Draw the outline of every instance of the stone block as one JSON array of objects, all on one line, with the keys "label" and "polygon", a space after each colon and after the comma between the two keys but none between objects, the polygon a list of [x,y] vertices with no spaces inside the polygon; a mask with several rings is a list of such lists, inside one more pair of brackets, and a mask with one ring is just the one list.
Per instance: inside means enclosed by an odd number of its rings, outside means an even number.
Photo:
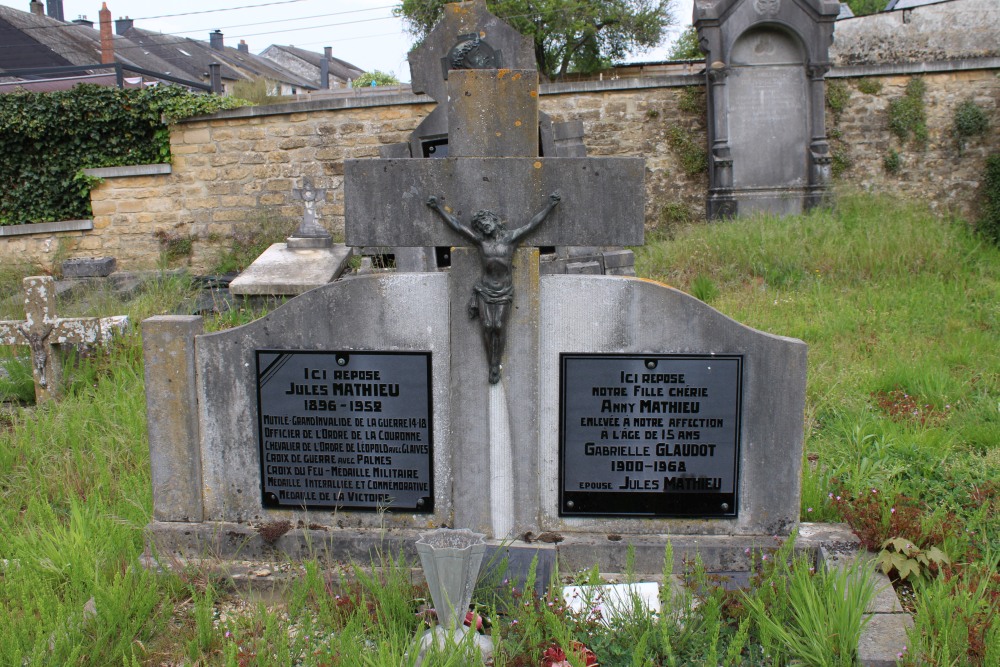
[{"label": "stone block", "polygon": [[635,262],[634,254],[631,250],[623,249],[608,251],[603,251],[603,262],[606,269],[617,269],[629,267],[633,267]]},{"label": "stone block", "polygon": [[145,320],[142,324],[147,412],[154,504],[153,518],[160,521],[199,522],[203,519],[201,460],[197,410],[195,352],[195,336],[203,332],[202,318],[194,316],[158,316]]},{"label": "stone block", "polygon": [[63,278],[107,277],[116,270],[117,264],[115,257],[94,257],[90,258],[76,258],[67,260],[62,263],[61,268]]},{"label": "stone block", "polygon": [[599,275],[603,274],[603,268],[600,262],[596,261],[578,261],[574,262],[566,262],[566,274],[580,274]]},{"label": "stone block", "polygon": [[913,621],[909,614],[903,613],[877,613],[872,615],[868,624],[862,632],[858,646],[858,663],[864,667],[894,667],[905,653],[908,644],[907,633],[913,626]]},{"label": "stone block", "polygon": [[351,255],[350,249],[339,244],[331,248],[289,249],[285,243],[275,243],[229,284],[229,291],[235,296],[286,295],[297,295],[334,281],[341,273]]}]

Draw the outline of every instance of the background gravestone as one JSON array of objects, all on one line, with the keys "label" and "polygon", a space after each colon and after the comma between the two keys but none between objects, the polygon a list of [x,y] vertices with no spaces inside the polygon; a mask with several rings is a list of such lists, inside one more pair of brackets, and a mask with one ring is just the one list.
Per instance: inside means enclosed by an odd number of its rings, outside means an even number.
[{"label": "background gravestone", "polygon": [[837,0],[695,0],[694,21],[706,59],[709,154],[709,191],[706,207],[710,219],[763,211],[779,214],[794,214],[820,204],[828,187],[831,160],[824,127],[825,75],[830,67],[828,52],[839,7]]}]

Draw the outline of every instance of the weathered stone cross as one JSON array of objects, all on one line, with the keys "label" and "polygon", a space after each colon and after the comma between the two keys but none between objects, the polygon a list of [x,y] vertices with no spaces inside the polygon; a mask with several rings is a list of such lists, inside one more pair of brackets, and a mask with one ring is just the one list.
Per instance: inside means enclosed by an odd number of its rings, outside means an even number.
[{"label": "weathered stone cross", "polygon": [[[644,202],[644,160],[636,158],[538,158],[538,75],[534,69],[454,69],[447,72],[448,158],[430,160],[407,158],[346,161],[345,166],[345,235],[347,245],[402,247],[455,246],[450,273],[450,316],[451,342],[452,423],[461,429],[466,446],[458,448],[451,466],[456,497],[485,497],[488,489],[489,501],[455,509],[455,526],[487,531],[500,540],[525,527],[537,525],[537,518],[524,513],[538,505],[520,500],[538,495],[537,480],[529,476],[516,479],[510,461],[533,454],[538,448],[538,325],[539,283],[538,246],[604,246],[637,245],[643,242]],[[515,252],[513,264],[513,292],[500,382],[492,384],[480,324],[466,315],[474,284],[478,286],[487,263],[466,236],[445,220],[449,217],[468,226],[474,211],[490,211],[509,224],[513,233],[544,209],[555,192],[562,197],[540,226],[523,240],[526,247]],[[455,40],[474,32],[487,44],[491,35],[473,25],[457,25]],[[464,5],[453,5],[453,16],[461,16]]]},{"label": "weathered stone cross", "polygon": [[46,276],[26,277],[23,281],[25,293],[25,321],[0,321],[0,345],[29,345],[35,385],[36,404],[59,396],[61,384],[61,367],[60,358],[53,346],[62,345],[95,345],[111,339],[114,334],[122,332],[128,321],[127,315],[103,318],[58,318],[56,314],[55,287],[53,278]]}]

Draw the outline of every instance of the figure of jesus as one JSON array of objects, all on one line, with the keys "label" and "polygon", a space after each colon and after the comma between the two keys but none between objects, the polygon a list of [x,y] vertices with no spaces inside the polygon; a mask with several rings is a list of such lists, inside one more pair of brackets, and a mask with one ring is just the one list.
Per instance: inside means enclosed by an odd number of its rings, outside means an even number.
[{"label": "figure of jesus", "polygon": [[441,207],[438,197],[432,195],[426,202],[450,227],[472,241],[479,250],[482,267],[482,274],[474,286],[468,309],[470,318],[480,318],[489,367],[489,383],[496,384],[500,378],[500,365],[505,343],[505,326],[513,296],[512,258],[519,241],[525,236],[538,227],[561,200],[560,192],[553,192],[545,207],[526,224],[514,230],[508,230],[497,214],[488,210],[479,210],[472,217],[469,225],[464,224]]}]

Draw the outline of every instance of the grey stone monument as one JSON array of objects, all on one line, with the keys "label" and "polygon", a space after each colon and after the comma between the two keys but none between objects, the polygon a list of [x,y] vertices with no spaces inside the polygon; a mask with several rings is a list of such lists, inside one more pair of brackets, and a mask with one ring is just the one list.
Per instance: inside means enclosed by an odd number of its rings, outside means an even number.
[{"label": "grey stone monument", "polygon": [[[345,163],[345,233],[349,246],[454,247],[449,272],[363,274],[318,287],[245,327],[203,335],[199,318],[155,317],[143,323],[154,508],[147,536],[159,553],[185,557],[326,554],[335,558],[368,558],[372,548],[412,548],[419,533],[434,525],[473,530],[512,547],[544,551],[571,569],[599,564],[604,571],[622,571],[625,550],[606,536],[617,535],[636,547],[638,572],[659,572],[668,534],[679,556],[700,550],[711,568],[746,569],[744,548],[792,531],[799,513],[806,350],[802,342],[750,330],[688,295],[654,282],[614,276],[540,274],[538,246],[641,244],[644,236],[644,163],[638,158],[539,157],[537,75],[533,69],[452,69],[447,73],[448,157],[440,159],[385,158]],[[499,297],[507,311],[497,378],[492,373],[480,312],[469,318],[470,298],[497,250],[505,261]],[[483,250],[485,241],[457,230],[483,211],[511,226],[519,246]],[[267,526],[287,520],[293,528],[267,541]]]},{"label": "grey stone monument", "polygon": [[831,159],[824,126],[825,76],[830,67],[828,53],[839,8],[837,0],[694,0],[694,22],[706,58],[709,152],[709,191],[706,210],[711,219],[762,211],[780,214],[795,214],[821,203],[828,187]]}]

